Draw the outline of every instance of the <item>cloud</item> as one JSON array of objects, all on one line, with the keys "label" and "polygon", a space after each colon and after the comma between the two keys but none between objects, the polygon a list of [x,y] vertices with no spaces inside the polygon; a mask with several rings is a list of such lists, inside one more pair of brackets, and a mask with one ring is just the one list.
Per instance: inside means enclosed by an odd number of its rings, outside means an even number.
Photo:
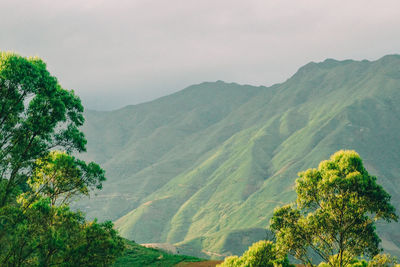
[{"label": "cloud", "polygon": [[12,50],[25,55],[38,55],[47,62],[49,68],[65,88],[74,89],[83,99],[88,108],[105,109],[115,108],[148,100],[179,90],[194,83],[219,80],[259,85],[269,85],[283,81],[291,75],[302,65],[310,61],[319,61],[329,58],[375,59],[390,53],[399,53],[400,41],[400,1],[371,0],[335,1],[311,0],[283,0],[279,1],[261,0],[238,1],[234,0],[183,0],[101,1],[97,0],[75,1],[25,1],[3,0],[0,15],[2,30],[0,36],[0,49]]}]

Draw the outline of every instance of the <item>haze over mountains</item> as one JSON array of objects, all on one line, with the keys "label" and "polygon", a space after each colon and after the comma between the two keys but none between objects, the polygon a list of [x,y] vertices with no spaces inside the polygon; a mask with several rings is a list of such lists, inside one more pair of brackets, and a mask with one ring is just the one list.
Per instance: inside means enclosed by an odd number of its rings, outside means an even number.
[{"label": "haze over mountains", "polygon": [[[400,55],[388,55],[376,61],[339,61],[328,59],[320,63],[310,63],[304,66],[286,82],[269,87],[258,87],[221,82],[208,82],[191,86],[177,93],[147,103],[126,107],[112,112],[87,111],[84,131],[88,140],[88,152],[84,157],[98,162],[107,172],[108,181],[104,185],[104,189],[89,201],[83,201],[78,205],[91,217],[114,220],[122,236],[140,243],[158,242],[176,244],[183,252],[204,257],[242,253],[252,242],[265,238],[265,231],[274,208],[296,199],[292,188],[298,172],[313,167],[336,151],[342,149],[354,149],[360,154],[368,171],[378,177],[378,181],[392,196],[392,202],[400,212]],[[400,256],[400,223],[393,223],[378,227],[386,251]]]}]

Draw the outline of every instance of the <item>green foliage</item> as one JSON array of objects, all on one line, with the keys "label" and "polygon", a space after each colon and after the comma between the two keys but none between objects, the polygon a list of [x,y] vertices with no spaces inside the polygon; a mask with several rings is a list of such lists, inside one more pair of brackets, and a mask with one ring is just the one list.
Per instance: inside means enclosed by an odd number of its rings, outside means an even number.
[{"label": "green foliage", "polygon": [[290,254],[306,264],[311,264],[312,260],[308,253],[310,248],[332,266],[348,266],[352,259],[361,255],[374,256],[378,254],[380,240],[375,231],[375,221],[381,219],[388,221],[397,221],[398,217],[395,212],[395,208],[390,204],[390,196],[381,186],[376,183],[376,177],[369,175],[365,168],[359,155],[353,151],[338,151],[328,160],[321,162],[318,169],[311,169],[299,173],[299,177],[296,181],[297,205],[288,205],[275,210],[271,223],[271,229],[276,231],[277,243],[279,250]]},{"label": "green foliage", "polygon": [[[84,151],[86,142],[83,133],[78,129],[83,123],[83,108],[78,97],[71,91],[64,90],[48,72],[44,63],[38,58],[24,58],[11,53],[0,53],[0,266],[110,266],[125,248],[122,239],[112,227],[112,223],[86,222],[82,214],[70,210],[68,205],[73,198],[82,195],[88,195],[90,189],[101,189],[102,183],[105,179],[103,170],[93,162],[88,164],[70,155],[70,153]],[[66,152],[54,151],[55,148]]]},{"label": "green foliage", "polygon": [[36,198],[38,195],[50,198],[52,205],[55,205],[57,201],[62,204],[69,203],[74,196],[83,195],[89,195],[89,189],[102,189],[102,182],[105,181],[104,172],[98,165],[92,162],[88,164],[71,156],[64,152],[52,151],[46,156],[36,161],[35,168],[32,175],[28,179],[27,183],[31,189],[31,190],[22,195],[28,202],[30,198]]},{"label": "green foliage", "polygon": [[0,57],[0,162],[1,179],[6,185],[0,193],[0,206],[4,206],[11,196],[14,189],[24,183],[33,167],[35,160],[46,155],[50,149],[57,147],[61,148],[69,152],[76,151],[80,152],[85,150],[86,141],[83,135],[77,128],[83,124],[84,119],[82,114],[83,110],[80,100],[73,92],[62,89],[55,77],[51,76],[47,70],[44,62],[37,58],[31,58],[27,59],[14,54],[1,52]]},{"label": "green foliage", "polygon": [[[388,267],[397,266],[397,259],[394,257],[388,254],[378,254],[372,258],[369,262],[364,259],[359,259],[355,258],[351,260],[347,266],[352,267]],[[318,265],[320,267],[327,267],[332,266],[325,262],[323,262]],[[337,261],[337,255],[333,255],[332,258],[333,262]],[[338,265],[333,265],[336,266]]]},{"label": "green foliage", "polygon": [[112,228],[112,224],[110,223],[85,222],[84,217],[81,213],[70,211],[68,206],[52,206],[49,198],[38,198],[35,202],[18,210],[18,221],[6,225],[7,234],[2,239],[3,243],[0,258],[3,266],[48,266],[52,265],[61,266],[109,266],[121,253],[123,246],[122,240]]},{"label": "green foliage", "polygon": [[99,223],[95,222],[86,223],[83,228],[80,238],[70,247],[74,248],[70,255],[69,255],[63,260],[68,259],[68,266],[110,266],[121,255],[124,248],[123,240],[118,236],[116,231],[112,228],[113,224],[111,222]]},{"label": "green foliage", "polygon": [[394,266],[398,263],[397,258],[392,256],[388,254],[378,254],[374,256],[371,261],[368,262],[368,267],[387,267]]},{"label": "green foliage", "polygon": [[286,256],[279,257],[274,243],[270,241],[260,241],[255,243],[240,257],[234,256],[230,256],[225,258],[224,262],[216,266],[223,267],[270,267],[279,266],[286,267],[291,266]]},{"label": "green foliage", "polygon": [[219,267],[230,267],[241,266],[241,261],[239,257],[235,255],[236,256],[229,256],[224,259],[224,262],[216,266]]}]

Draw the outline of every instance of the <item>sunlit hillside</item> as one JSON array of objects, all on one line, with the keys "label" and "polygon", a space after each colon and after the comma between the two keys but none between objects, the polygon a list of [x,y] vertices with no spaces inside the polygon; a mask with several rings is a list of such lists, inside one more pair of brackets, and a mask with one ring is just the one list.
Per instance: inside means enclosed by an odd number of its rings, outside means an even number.
[{"label": "sunlit hillside", "polygon": [[[390,55],[375,61],[338,61],[330,59],[320,63],[310,63],[301,68],[286,82],[269,87],[258,87],[221,82],[210,82],[191,86],[177,93],[146,103],[108,112],[87,111],[84,131],[88,139],[88,153],[84,156],[101,164],[107,172],[108,181],[104,185],[104,189],[89,201],[80,202],[78,206],[87,212],[88,216],[114,220],[122,236],[140,243],[158,242],[175,244],[187,253],[204,257],[217,257],[225,255],[242,253],[252,242],[264,238],[273,209],[277,206],[295,199],[293,187],[297,172],[313,167],[339,149],[354,149],[360,154],[369,173],[378,177],[378,181],[392,196],[392,202],[400,211],[400,55]],[[400,255],[400,224],[392,224],[378,227],[384,248],[396,255]]]}]

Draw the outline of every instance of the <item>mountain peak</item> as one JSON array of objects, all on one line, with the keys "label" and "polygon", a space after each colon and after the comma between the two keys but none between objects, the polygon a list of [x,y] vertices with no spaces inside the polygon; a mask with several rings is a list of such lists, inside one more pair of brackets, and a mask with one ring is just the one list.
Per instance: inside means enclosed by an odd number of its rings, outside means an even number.
[{"label": "mountain peak", "polygon": [[377,60],[377,62],[383,63],[385,64],[393,62],[398,62],[400,59],[400,55],[398,54],[392,54],[390,55],[386,55]]}]

